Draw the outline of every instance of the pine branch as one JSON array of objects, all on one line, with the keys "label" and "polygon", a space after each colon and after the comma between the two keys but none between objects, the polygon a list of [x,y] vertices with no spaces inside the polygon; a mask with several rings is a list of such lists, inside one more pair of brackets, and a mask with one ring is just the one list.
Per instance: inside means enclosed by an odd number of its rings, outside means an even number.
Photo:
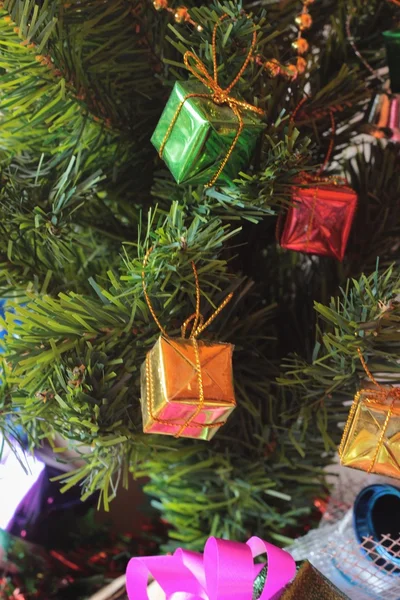
[{"label": "pine branch", "polygon": [[362,275],[358,280],[354,279],[348,282],[340,297],[331,299],[329,307],[316,302],[315,309],[318,316],[316,343],[311,363],[297,356],[284,361],[283,366],[284,374],[278,379],[278,383],[294,395],[291,409],[292,415],[298,415],[306,429],[316,423],[322,435],[329,437],[337,442],[341,431],[337,426],[338,422],[345,420],[348,409],[343,406],[343,401],[352,399],[361,382],[366,376],[358,356],[358,347],[362,352],[372,373],[386,373],[385,384],[398,384],[400,379],[400,368],[398,364],[398,347],[400,336],[398,332],[399,310],[397,300],[400,283],[398,270],[392,266],[388,270],[379,272],[378,268],[371,276]]},{"label": "pine branch", "polygon": [[[7,329],[0,401],[0,429],[8,434],[22,424],[32,447],[60,435],[82,450],[83,467],[63,477],[64,486],[81,485],[83,496],[100,489],[106,507],[120,484],[127,484],[128,472],[149,478],[148,491],[174,528],[170,548],[179,542],[198,549],[209,534],[243,540],[251,531],[283,543],[302,529],[301,518],[312,518],[312,500],[326,489],[322,469],[330,462],[347,410],[342,401],[351,400],[364,375],[356,351],[360,345],[372,371],[386,373],[386,379],[398,383],[398,279],[396,268],[384,269],[398,259],[397,202],[399,188],[397,149],[375,147],[370,158],[362,153],[344,167],[359,196],[359,208],[345,263],[286,252],[276,246],[273,215],[291,201],[291,187],[302,170],[314,171],[324,158],[331,134],[329,112],[335,110],[337,127],[335,158],[353,141],[357,128],[354,118],[378,83],[364,72],[343,31],[349,10],[355,9],[354,37],[376,68],[385,64],[379,31],[390,26],[393,9],[388,3],[336,0],[316,0],[311,10],[315,24],[307,34],[311,47],[308,74],[293,81],[267,76],[262,61],[274,58],[286,62],[295,58],[289,46],[298,33],[292,22],[300,7],[296,1],[266,3],[260,0],[188,3],[202,31],[172,22],[170,14],[155,11],[150,1],[116,0],[112,2],[44,0],[37,6],[30,0],[7,0],[0,11],[0,83],[2,188],[0,192],[0,292],[7,293],[16,312],[8,313],[3,324]],[[232,187],[196,188],[175,185],[151,146],[149,139],[175,80],[189,78],[182,66],[182,53],[192,49],[212,69],[210,38],[214,23],[226,11],[235,18],[216,39],[220,82],[227,86],[242,64],[254,25],[257,30],[257,55],[233,92],[266,110],[265,130],[253,160]],[[147,351],[160,335],[144,300],[142,286],[143,255],[150,246],[154,246],[144,276],[158,316],[171,335],[177,335],[183,319],[194,311],[195,297],[191,260],[197,263],[203,296],[202,309],[206,317],[230,290],[236,297],[206,334],[235,344],[234,367],[238,408],[211,444],[142,435],[139,370]],[[311,359],[307,348],[314,343],[312,301],[316,299],[317,343]],[[293,125],[291,115],[306,93],[310,97]],[[303,354],[286,359],[280,371],[280,357],[297,347]],[[382,269],[369,276],[374,267],[376,254],[382,255]],[[337,289],[350,275],[351,280],[338,300]],[[248,20],[240,9],[253,13]]]},{"label": "pine branch", "polygon": [[[17,306],[15,313],[6,314],[8,382],[13,391],[12,404],[20,410],[22,424],[30,430],[34,441],[38,444],[43,435],[51,437],[54,431],[69,439],[79,440],[89,446],[97,439],[103,449],[140,437],[139,370],[146,352],[158,337],[157,327],[152,321],[142,293],[142,258],[131,260],[127,254],[120,280],[110,272],[112,288],[106,289],[93,282],[94,291],[91,297],[72,293],[59,295],[59,299],[32,294],[28,306]],[[198,265],[201,286],[212,308],[218,301],[220,284],[226,287],[226,263],[216,257],[222,246],[235,232],[228,232],[216,221],[204,224],[197,218],[187,225],[182,211],[175,204],[166,220],[163,215],[149,214],[149,228],[143,234],[146,247],[150,240],[156,247],[146,276],[149,292],[157,298],[155,305],[171,334],[177,333],[181,323],[176,322],[184,310],[192,312],[196,297],[190,260],[195,260]],[[92,486],[92,475],[100,469],[91,462],[89,470],[80,471],[92,491],[97,486],[103,489],[107,499],[107,487],[100,476]],[[150,232],[158,219],[157,234]],[[143,258],[143,247],[140,243],[138,255]],[[155,281],[160,292],[155,293]]]},{"label": "pine branch", "polygon": [[[79,182],[80,172],[75,170],[76,162],[72,160],[66,173],[54,186],[41,173],[39,168],[37,172],[40,183],[27,187],[25,178],[16,176],[15,172],[9,171],[3,175],[3,184],[0,194],[1,237],[0,242],[0,288],[4,296],[14,292],[23,293],[28,289],[43,293],[51,290],[70,289],[90,289],[88,279],[94,269],[100,277],[111,266],[110,253],[113,247],[117,253],[120,245],[102,231],[100,235],[95,228],[96,221],[95,217],[85,228],[79,217],[92,214],[96,206],[99,216],[99,204],[97,198],[93,195],[92,188],[100,178],[96,174],[87,180]],[[114,260],[118,261],[118,253]]]}]

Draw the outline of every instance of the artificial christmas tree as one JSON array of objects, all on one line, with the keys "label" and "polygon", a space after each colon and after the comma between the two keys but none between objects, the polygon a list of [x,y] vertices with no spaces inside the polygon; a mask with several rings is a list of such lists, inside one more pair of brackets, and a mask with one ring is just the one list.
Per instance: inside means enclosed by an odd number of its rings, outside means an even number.
[{"label": "artificial christmas tree", "polygon": [[[60,460],[68,460],[67,452],[54,441],[60,438],[82,458],[79,467],[62,475],[63,490],[78,485],[84,499],[98,490],[105,508],[131,477],[147,477],[146,489],[163,518],[170,524],[168,548],[201,549],[208,535],[242,541],[252,534],[282,545],[314,523],[314,501],[326,492],[324,468],[332,462],[352,400],[364,376],[358,357],[359,347],[373,374],[386,373],[388,386],[400,383],[399,302],[400,176],[398,146],[373,140],[361,144],[358,137],[369,100],[382,84],[376,73],[388,68],[382,32],[396,30],[397,2],[332,0],[267,2],[260,0],[188,0],[185,6],[172,0],[69,0],[3,0],[0,9],[0,152],[1,162],[0,213],[0,295],[11,310],[5,313],[0,396],[0,428],[6,439],[19,425],[31,447],[40,447],[46,439]],[[187,316],[198,312],[192,261],[197,266],[205,323],[229,293],[234,298],[204,332],[203,342],[211,347],[218,342],[234,345],[233,374],[237,407],[210,441],[143,434],[140,369],[160,334],[142,293],[143,260],[150,246],[154,249],[144,270],[147,288],[160,321],[173,338]],[[206,137],[218,121],[218,139],[232,140],[233,124],[238,147],[246,140],[232,98],[258,109],[256,134],[239,161],[232,153],[217,180],[213,170],[204,180],[177,184],[150,141],[175,86],[192,86],[199,79],[183,63],[187,52],[211,77],[204,86],[213,114],[203,132]],[[279,213],[293,208],[293,187],[305,173],[312,177],[324,164],[328,149],[332,152],[322,177],[345,178],[358,200],[351,228],[341,212],[327,228],[341,235],[340,263],[326,256],[282,249],[275,239]],[[219,170],[228,153],[225,146],[210,157]],[[204,145],[197,145],[193,161],[197,166],[203,159]],[[181,108],[197,118],[194,98]],[[230,114],[229,122],[219,118],[220,109]],[[351,14],[351,38],[345,28]],[[337,133],[332,141],[332,113]],[[178,163],[188,157],[179,149]],[[243,108],[243,119],[254,115]],[[368,71],[360,55],[372,66]]]}]

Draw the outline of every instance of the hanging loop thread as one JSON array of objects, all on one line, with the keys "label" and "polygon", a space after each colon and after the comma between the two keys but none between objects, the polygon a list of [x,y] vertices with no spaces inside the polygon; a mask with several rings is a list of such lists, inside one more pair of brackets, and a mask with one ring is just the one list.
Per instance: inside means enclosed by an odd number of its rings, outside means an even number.
[{"label": "hanging loop thread", "polygon": [[[181,332],[182,338],[186,338],[188,325],[193,321],[192,329],[188,339],[197,338],[215,319],[230,301],[233,297],[233,292],[229,293],[226,297],[205,322],[200,310],[201,291],[199,282],[198,273],[195,263],[191,261],[192,270],[194,275],[196,296],[195,312],[188,317],[183,323],[181,327]],[[146,302],[150,312],[154,320],[164,337],[171,338],[158,318],[147,290],[145,275],[145,269],[147,265],[149,257],[153,250],[151,246],[147,251],[143,260],[142,281],[143,290]]]}]

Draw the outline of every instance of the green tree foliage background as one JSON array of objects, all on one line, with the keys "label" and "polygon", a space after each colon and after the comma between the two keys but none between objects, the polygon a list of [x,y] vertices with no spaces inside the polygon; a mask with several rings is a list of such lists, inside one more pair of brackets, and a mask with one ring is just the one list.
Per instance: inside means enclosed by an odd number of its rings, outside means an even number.
[{"label": "green tree foliage background", "polygon": [[[130,477],[147,477],[146,491],[172,526],[169,543],[200,549],[209,534],[242,539],[253,532],[285,543],[313,514],[313,501],[326,491],[323,469],[332,459],[348,409],[342,402],[351,399],[363,375],[356,349],[361,345],[371,369],[390,373],[394,383],[400,376],[397,360],[399,307],[399,154],[395,145],[359,143],[357,138],[369,99],[381,86],[354,54],[346,34],[346,19],[352,14],[352,33],[360,50],[376,69],[386,66],[381,32],[394,25],[397,7],[381,0],[317,0],[311,7],[309,70],[294,81],[269,77],[258,62],[252,62],[234,92],[266,110],[265,130],[251,165],[239,175],[234,187],[177,187],[149,141],[175,80],[189,78],[181,57],[190,48],[212,69],[211,34],[218,17],[227,12],[233,19],[216,42],[221,81],[228,83],[241,66],[253,27],[257,27],[257,52],[264,62],[273,58],[286,62],[292,55],[290,45],[297,35],[294,19],[301,9],[300,1],[187,2],[191,15],[203,30],[175,23],[167,11],[156,11],[148,0],[3,0],[0,11],[0,295],[8,300],[0,406],[0,427],[6,438],[22,424],[33,448],[62,436],[83,452],[84,466],[64,477],[64,487],[81,484],[83,497],[99,489],[106,508],[120,484],[127,485]],[[140,366],[159,333],[144,300],[141,281],[143,256],[150,245],[154,247],[145,275],[160,319],[171,335],[178,335],[180,325],[193,310],[196,295],[190,261],[196,261],[203,295],[202,311],[206,317],[230,290],[235,298],[204,335],[235,343],[234,370],[238,408],[211,443],[142,434],[140,407]],[[290,204],[291,187],[302,170],[314,171],[322,162],[331,140],[330,112],[334,111],[337,130],[332,166],[348,177],[360,200],[344,263],[282,251],[274,237],[279,212]],[[289,118],[305,93],[309,97],[295,123]],[[357,150],[352,160],[343,152],[351,146]]]}]

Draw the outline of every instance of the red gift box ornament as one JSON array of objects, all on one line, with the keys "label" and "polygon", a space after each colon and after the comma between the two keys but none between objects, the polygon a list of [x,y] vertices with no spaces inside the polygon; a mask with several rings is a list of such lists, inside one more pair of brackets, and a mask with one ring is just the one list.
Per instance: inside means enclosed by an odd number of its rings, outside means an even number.
[{"label": "red gift box ornament", "polygon": [[[292,203],[288,211],[280,242],[281,247],[295,251],[324,256],[331,256],[341,261],[343,260],[357,204],[357,195],[346,183],[344,179],[335,177],[321,177],[330,160],[333,151],[336,127],[333,112],[329,111],[331,123],[332,134],[327,153],[321,168],[316,175],[302,174],[301,178],[292,189]],[[293,112],[290,123],[294,124],[296,116],[308,99],[304,97]]]},{"label": "red gift box ornament", "polygon": [[357,195],[351,188],[332,179],[318,180],[312,178],[308,180],[312,184],[302,187],[293,187],[292,192],[293,203],[288,211],[280,243],[283,248],[306,253],[327,256],[333,256],[342,262],[343,259],[357,204]]}]

